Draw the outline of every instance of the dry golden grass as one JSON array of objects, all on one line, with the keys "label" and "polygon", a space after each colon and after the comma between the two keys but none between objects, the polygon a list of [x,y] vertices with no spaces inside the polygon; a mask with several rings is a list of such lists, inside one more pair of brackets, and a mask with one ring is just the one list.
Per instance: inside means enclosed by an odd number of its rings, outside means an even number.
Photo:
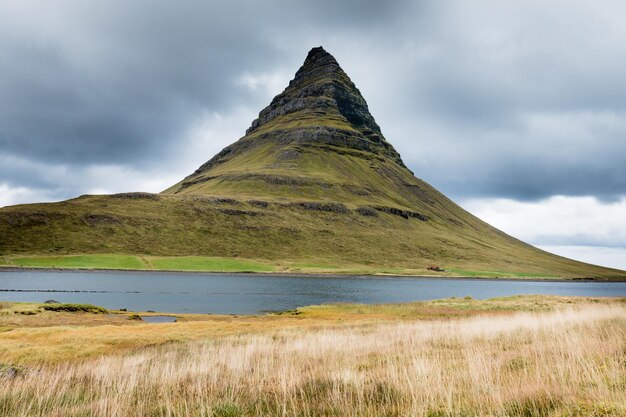
[{"label": "dry golden grass", "polygon": [[7,372],[0,382],[0,415],[17,416],[391,416],[624,416],[626,411],[626,308],[618,303],[567,307],[548,312],[517,312],[510,314],[424,321],[400,321],[338,327],[281,330],[170,344],[78,362],[27,368],[17,372]]},{"label": "dry golden grass", "polygon": [[[624,299],[522,295],[481,300],[469,298],[451,298],[431,301],[373,305],[353,304],[333,304],[304,307],[278,315],[238,316],[230,315],[174,314],[178,323],[148,324],[139,321],[129,320],[129,315],[137,313],[116,311],[112,314],[73,313],[44,310],[44,304],[30,303],[5,303],[0,308],[0,364],[24,365],[28,366],[60,363],[67,361],[83,360],[103,355],[129,352],[170,343],[179,343],[209,338],[218,338],[235,335],[264,333],[284,329],[311,329],[352,326],[371,326],[392,321],[435,320],[445,318],[467,317],[479,314],[501,315],[519,311],[546,311],[571,306],[594,303],[608,304],[623,303]],[[164,313],[139,313],[144,316]]]}]

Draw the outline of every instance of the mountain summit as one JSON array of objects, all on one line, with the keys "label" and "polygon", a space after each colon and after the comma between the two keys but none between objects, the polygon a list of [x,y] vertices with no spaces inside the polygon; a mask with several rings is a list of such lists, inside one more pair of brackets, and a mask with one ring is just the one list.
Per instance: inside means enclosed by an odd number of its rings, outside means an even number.
[{"label": "mountain summit", "polygon": [[0,208],[0,264],[19,265],[36,255],[51,262],[73,254],[95,254],[111,260],[126,255],[125,267],[198,269],[215,270],[231,264],[230,269],[274,271],[465,275],[495,277],[570,277],[625,278],[625,272],[590,265],[549,254],[502,233],[459,207],[423,180],[416,178],[384,136],[362,95],[332,55],[319,46],[312,49],[288,86],[263,109],[243,137],[217,154],[183,180],[159,194],[129,193],[100,196],[84,196],[63,202]]},{"label": "mountain summit", "polygon": [[259,194],[281,196],[324,197],[343,202],[353,201],[355,196],[379,202],[391,199],[405,205],[412,204],[392,189],[411,180],[412,174],[405,166],[396,150],[387,142],[360,92],[334,58],[320,46],[310,51],[305,61],[285,90],[274,98],[252,123],[245,136],[235,143],[227,147],[179,183],[164,192],[176,194],[211,194],[224,192],[251,195]]},{"label": "mountain summit", "polygon": [[[269,106],[262,110],[245,134],[253,133],[277,118],[274,128],[280,128],[295,120],[301,121],[301,127],[341,127],[347,130],[346,134],[353,138],[352,144],[358,149],[364,148],[375,152],[391,150],[390,154],[401,163],[399,156],[385,140],[378,125],[370,113],[366,102],[360,92],[339,65],[333,56],[326,52],[321,46],[310,51],[303,65],[296,73],[295,77],[284,91],[273,99]],[[323,137],[308,135],[310,140],[327,140],[335,131],[325,129]]]}]

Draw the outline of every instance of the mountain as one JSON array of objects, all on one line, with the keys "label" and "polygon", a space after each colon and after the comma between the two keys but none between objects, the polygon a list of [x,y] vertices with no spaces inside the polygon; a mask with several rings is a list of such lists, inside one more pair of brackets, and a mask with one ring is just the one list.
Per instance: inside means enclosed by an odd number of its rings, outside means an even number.
[{"label": "mountain", "polygon": [[410,205],[421,202],[412,198],[414,193],[406,192],[405,188],[418,185],[396,151],[385,139],[379,127],[369,112],[366,101],[333,57],[321,48],[313,48],[285,91],[274,98],[269,106],[262,110],[243,138],[226,148],[182,181],[164,192],[175,194],[217,194],[256,196],[318,198],[334,201]]},{"label": "mountain", "polygon": [[[127,267],[173,267],[203,262],[201,258],[187,258],[187,263],[166,257],[193,256],[216,258],[239,265],[261,265],[269,271],[317,271],[533,277],[625,278],[626,272],[586,264],[549,254],[511,237],[466,212],[427,183],[415,177],[386,138],[370,112],[364,98],[333,56],[320,47],[313,48],[289,85],[259,115],[241,139],[228,146],[181,181],[159,194],[127,193],[104,196],[85,196],[59,203],[22,205],[0,209],[0,252],[8,265],[19,265],[31,259],[54,259],[74,254],[110,256],[129,255],[138,259]],[[446,272],[426,270],[435,266]]]}]

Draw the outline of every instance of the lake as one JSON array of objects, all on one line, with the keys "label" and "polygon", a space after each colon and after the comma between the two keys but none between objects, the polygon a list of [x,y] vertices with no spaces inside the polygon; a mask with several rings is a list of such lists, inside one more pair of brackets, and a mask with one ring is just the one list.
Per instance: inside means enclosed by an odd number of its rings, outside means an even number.
[{"label": "lake", "polygon": [[126,308],[130,311],[153,311],[179,313],[249,314],[287,310],[306,305],[341,302],[360,303],[387,303],[469,296],[480,299],[521,294],[538,294],[610,297],[626,297],[626,282],[533,281],[388,277],[356,276],[312,277],[272,275],[110,271],[103,272],[81,271],[1,271],[0,276],[0,301],[17,301],[40,302],[52,299],[65,303],[89,303],[112,309]]}]

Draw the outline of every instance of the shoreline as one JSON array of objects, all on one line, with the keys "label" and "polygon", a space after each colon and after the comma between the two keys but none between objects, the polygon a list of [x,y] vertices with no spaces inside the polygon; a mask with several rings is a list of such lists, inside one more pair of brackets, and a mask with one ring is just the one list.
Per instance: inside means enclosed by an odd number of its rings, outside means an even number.
[{"label": "shoreline", "polygon": [[207,271],[185,270],[137,269],[111,268],[92,268],[32,267],[0,266],[0,274],[4,272],[59,272],[82,273],[86,272],[103,273],[120,273],[118,272],[145,274],[193,274],[216,275],[232,275],[252,277],[261,277],[265,276],[281,278],[317,278],[321,279],[346,278],[379,279],[414,279],[461,280],[500,281],[537,282],[574,282],[597,283],[626,282],[626,278],[611,279],[586,277],[563,278],[559,277],[530,278],[520,277],[492,277],[470,276],[411,275],[378,274],[356,273],[328,273],[320,272],[316,273],[298,272],[282,272],[228,271]]},{"label": "shoreline", "polygon": [[[459,297],[449,297],[397,302],[377,302],[373,303],[359,302],[334,302],[303,305],[283,310],[263,310],[253,313],[215,313],[205,312],[201,313],[179,312],[168,310],[135,310],[124,308],[107,308],[99,305],[87,303],[64,303],[60,302],[57,304],[70,304],[75,305],[79,304],[101,308],[106,308],[108,316],[126,317],[136,315],[143,317],[169,317],[183,319],[177,323],[192,321],[203,321],[224,318],[244,318],[289,317],[290,313],[303,309],[320,308],[331,308],[336,307],[343,308],[353,306],[361,306],[367,308],[385,308],[391,306],[411,305],[416,303],[427,304],[449,301],[453,302],[492,303],[499,299],[506,298],[512,299],[516,298],[525,299],[537,298],[548,301],[561,299],[576,300],[584,300],[593,299],[608,302],[619,302],[625,297],[615,296],[558,295],[546,294],[519,294],[510,296],[491,297],[482,299]],[[20,305],[47,305],[43,302],[4,300],[2,302]],[[156,322],[145,322],[142,324],[165,324]],[[367,315],[371,313],[357,313],[361,315]],[[34,291],[38,293],[47,291]]]}]

